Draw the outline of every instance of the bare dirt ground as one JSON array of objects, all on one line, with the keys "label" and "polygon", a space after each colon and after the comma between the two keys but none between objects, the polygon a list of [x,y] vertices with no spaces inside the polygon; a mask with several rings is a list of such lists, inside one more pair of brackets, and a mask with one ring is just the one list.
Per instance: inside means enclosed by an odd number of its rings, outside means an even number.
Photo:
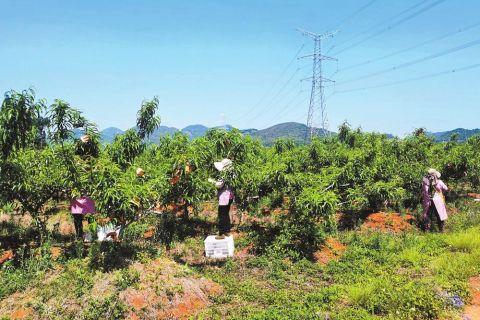
[{"label": "bare dirt ground", "polygon": [[314,257],[317,262],[324,265],[328,264],[331,260],[339,260],[345,251],[347,247],[343,244],[337,240],[333,238],[328,238],[324,244],[321,249],[314,253]]},{"label": "bare dirt ground", "polygon": [[385,232],[401,233],[412,229],[414,227],[411,223],[414,219],[414,217],[410,215],[403,215],[392,213],[377,212],[369,215],[362,226],[362,230],[375,230]]},{"label": "bare dirt ground", "polygon": [[470,291],[472,296],[472,300],[469,305],[466,306],[464,315],[464,319],[467,320],[480,320],[480,276],[476,276],[478,277],[472,277],[469,282]]},{"label": "bare dirt ground", "polygon": [[[210,305],[211,298],[222,293],[223,288],[213,281],[197,276],[186,268],[169,259],[161,258],[145,263],[136,263],[130,266],[131,271],[137,271],[140,276],[138,283],[123,290],[118,293],[119,300],[123,302],[128,308],[127,319],[189,319]],[[93,288],[80,299],[73,298],[65,295],[52,297],[44,302],[44,309],[53,314],[60,313],[68,310],[68,314],[81,314],[86,307],[85,302],[100,299],[115,291],[115,276],[111,273],[97,274]],[[36,304],[42,286],[30,287],[24,292],[16,293],[0,302],[0,315],[4,315],[12,319],[38,319],[42,317],[29,307]],[[43,284],[46,285],[60,276],[63,270],[60,268],[51,272],[45,279]],[[60,288],[57,292],[60,292],[66,288]]]}]

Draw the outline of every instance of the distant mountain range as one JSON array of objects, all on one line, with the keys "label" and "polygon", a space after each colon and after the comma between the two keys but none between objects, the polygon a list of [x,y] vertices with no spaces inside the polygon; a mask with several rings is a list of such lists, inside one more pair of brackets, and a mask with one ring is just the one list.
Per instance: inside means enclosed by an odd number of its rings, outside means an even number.
[{"label": "distant mountain range", "polygon": [[[254,128],[241,130],[242,133],[260,139],[265,145],[271,145],[277,138],[288,138],[298,142],[303,142],[307,133],[307,125],[294,122],[286,122],[264,129],[259,130]],[[161,136],[172,135],[179,131],[185,134],[192,139],[203,136],[211,128],[198,124],[188,126],[182,129],[178,129],[173,127],[161,126],[151,135],[150,140],[157,143]],[[459,128],[454,130],[442,132],[428,132],[430,136],[434,137],[436,141],[448,141],[453,134],[458,135],[459,141],[464,141],[473,135],[480,134],[480,129],[474,129],[472,130]],[[124,133],[123,130],[114,127],[110,127],[101,131],[101,138],[104,143],[112,142],[116,135]],[[224,127],[227,131],[234,128],[228,125]]]},{"label": "distant mountain range", "polygon": [[480,129],[475,129],[471,130],[467,129],[460,128],[453,130],[444,132],[430,133],[429,134],[434,137],[436,141],[449,141],[450,139],[453,135],[457,135],[459,141],[464,141],[471,137],[472,136],[480,134]]},{"label": "distant mountain range", "polygon": [[[260,130],[256,129],[251,129],[239,130],[244,134],[260,139],[265,145],[271,145],[277,138],[289,138],[296,142],[303,142],[307,133],[307,126],[304,124],[293,122],[288,122],[286,123],[281,123],[265,129]],[[161,136],[172,135],[178,132],[182,132],[192,139],[203,136],[211,128],[197,124],[188,126],[182,129],[178,129],[173,127],[159,126],[155,132],[150,136],[149,140],[157,143]],[[101,131],[101,140],[105,143],[109,143],[113,141],[116,135],[122,134],[125,132],[118,128],[110,127]],[[233,127],[229,125],[213,128],[223,128],[230,131]]]}]

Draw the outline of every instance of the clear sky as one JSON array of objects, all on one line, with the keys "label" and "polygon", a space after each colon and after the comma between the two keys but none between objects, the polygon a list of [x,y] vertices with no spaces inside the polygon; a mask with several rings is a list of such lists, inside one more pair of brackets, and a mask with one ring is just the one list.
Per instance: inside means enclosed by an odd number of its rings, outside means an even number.
[{"label": "clear sky", "polygon": [[[342,93],[351,89],[371,87],[456,69],[480,63],[480,41],[452,53],[422,61],[418,60],[480,39],[480,25],[464,29],[480,22],[480,2],[476,0],[337,0],[288,0],[187,1],[179,0],[84,0],[80,1],[48,0],[0,0],[0,91],[19,90],[33,86],[38,96],[52,102],[54,98],[64,99],[81,110],[101,128],[115,126],[124,129],[134,125],[136,112],[142,100],[158,95],[163,125],[181,127],[191,124],[214,126],[228,123],[240,128],[264,128],[283,121],[306,122],[310,84],[298,80],[309,76],[310,61],[294,57],[304,43],[300,56],[310,54],[313,43],[295,30],[299,27],[320,33],[338,28],[340,33],[324,42],[324,49],[336,46],[328,52],[337,58],[339,69],[370,60],[368,64],[336,73],[336,62],[326,62],[325,74],[337,80],[335,88],[327,88],[326,96],[338,91],[327,100],[330,128],[335,129],[343,120],[369,131],[381,131],[402,135],[418,127],[426,127],[431,131],[480,127],[480,67],[390,86]],[[437,38],[441,39],[377,61],[381,57]],[[412,65],[390,70],[396,66],[415,61]]]}]

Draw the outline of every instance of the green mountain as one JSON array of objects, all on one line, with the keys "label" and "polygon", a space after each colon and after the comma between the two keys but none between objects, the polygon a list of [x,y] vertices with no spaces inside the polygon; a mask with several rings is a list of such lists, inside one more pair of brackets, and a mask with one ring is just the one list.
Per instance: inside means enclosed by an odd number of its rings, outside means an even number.
[{"label": "green mountain", "polygon": [[480,134],[480,129],[475,129],[471,130],[467,129],[460,128],[453,130],[444,132],[430,133],[428,134],[434,137],[437,142],[442,142],[449,141],[453,134],[458,136],[458,141],[465,141],[472,136]]},{"label": "green mountain", "polygon": [[209,129],[208,127],[202,125],[196,124],[198,125],[191,125],[184,128],[180,131],[188,136],[188,137],[192,139],[203,136]]},{"label": "green mountain", "polygon": [[[260,140],[266,145],[271,145],[276,139],[283,138],[287,138],[291,139],[297,143],[303,143],[307,134],[307,125],[294,122],[288,122],[275,125],[265,129],[259,130],[254,128],[241,130],[244,135],[249,135]],[[192,139],[203,136],[210,128],[199,124],[188,126],[180,130],[174,127],[160,126],[152,135],[149,140],[155,143],[159,141],[160,137],[167,135],[172,135],[176,132],[180,131]],[[432,132],[428,133],[438,142],[445,141],[449,141],[452,134],[458,134],[458,141],[464,141],[475,134],[480,134],[480,129],[474,129],[472,130],[459,128],[454,130],[442,132]],[[107,143],[113,141],[115,136],[124,132],[123,130],[114,127],[110,127],[101,131],[101,137],[102,141]],[[228,125],[223,127],[214,127],[217,128],[224,128],[229,131],[234,128]],[[79,130],[75,133],[79,137],[83,133]],[[335,134],[331,132],[329,134]]]},{"label": "green mountain", "polygon": [[177,128],[164,126],[159,126],[152,134],[149,138],[148,140],[151,142],[156,143],[158,143],[161,137],[163,137],[167,135],[172,135],[179,131]]},{"label": "green mountain", "polygon": [[[255,138],[259,138],[265,145],[272,145],[275,140],[281,138],[287,138],[292,140],[297,143],[303,143],[307,135],[308,127],[304,124],[299,123],[295,122],[288,122],[286,123],[281,123],[265,129],[260,130],[252,129],[244,130],[243,133],[251,136]],[[319,132],[319,137],[323,134],[317,128],[317,132]]]},{"label": "green mountain", "polygon": [[115,127],[110,127],[105,129],[100,132],[101,138],[102,141],[106,141],[110,142],[114,140],[115,136],[119,135],[124,133],[124,131]]}]

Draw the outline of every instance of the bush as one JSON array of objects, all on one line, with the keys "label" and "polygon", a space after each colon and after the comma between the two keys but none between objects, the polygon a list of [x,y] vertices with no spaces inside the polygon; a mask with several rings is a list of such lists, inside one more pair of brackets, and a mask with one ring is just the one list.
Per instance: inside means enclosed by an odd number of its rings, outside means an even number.
[{"label": "bush", "polygon": [[327,232],[334,232],[336,228],[334,216],[336,212],[336,208],[338,201],[336,195],[332,192],[322,192],[314,188],[307,188],[294,200],[289,213],[283,216],[279,223],[279,233],[272,245],[273,251],[295,259],[300,259],[305,257],[312,258],[313,253],[317,250],[319,246],[323,241]]},{"label": "bush", "polygon": [[119,270],[116,274],[115,281],[115,285],[119,291],[125,290],[129,287],[134,286],[139,282],[140,278],[140,274],[136,269],[132,269],[126,268]]},{"label": "bush", "polygon": [[0,269],[0,300],[7,296],[17,292],[25,290],[26,288],[42,278],[46,271],[53,267],[49,254],[45,254],[50,250],[46,245],[44,250],[36,250],[40,254],[36,254],[31,250],[24,249],[24,251],[19,250],[16,254],[21,256],[14,261],[6,262]]},{"label": "bush", "polygon": [[118,299],[118,295],[113,294],[103,299],[94,300],[89,302],[89,306],[84,310],[82,315],[82,319],[88,320],[107,319],[123,319],[128,309],[124,303]]}]

